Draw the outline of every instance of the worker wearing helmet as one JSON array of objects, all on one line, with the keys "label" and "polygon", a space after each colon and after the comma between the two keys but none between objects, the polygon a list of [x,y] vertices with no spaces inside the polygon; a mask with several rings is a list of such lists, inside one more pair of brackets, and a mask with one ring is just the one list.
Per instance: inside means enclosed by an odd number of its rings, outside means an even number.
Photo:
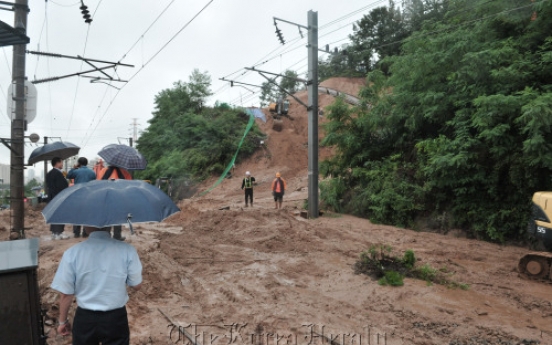
[{"label": "worker wearing helmet", "polygon": [[255,178],[251,176],[251,172],[247,171],[243,180],[241,189],[246,191],[245,192],[245,207],[248,207],[248,197],[252,208],[253,206],[253,185],[255,181]]},{"label": "worker wearing helmet", "polygon": [[283,198],[285,191],[287,187],[286,181],[282,178],[280,172],[276,172],[276,177],[272,183],[272,192],[274,197],[275,203],[275,209],[280,209],[282,208]]}]

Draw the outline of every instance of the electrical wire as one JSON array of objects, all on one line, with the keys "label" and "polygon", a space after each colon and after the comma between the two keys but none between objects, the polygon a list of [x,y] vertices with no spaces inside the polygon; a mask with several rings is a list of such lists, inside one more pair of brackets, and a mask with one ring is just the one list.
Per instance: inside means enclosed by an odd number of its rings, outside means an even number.
[{"label": "electrical wire", "polygon": [[[169,8],[173,4],[175,0],[172,0],[159,14],[154,20],[139,37],[130,47],[123,55],[119,60],[120,63],[136,46],[139,42],[143,40],[144,37],[149,31]],[[100,102],[92,119],[89,128],[92,128],[94,121],[99,113],[99,110],[104,101],[108,91],[112,83],[108,83],[105,88],[105,90]],[[114,69],[114,73],[120,79],[117,72],[117,69]],[[82,139],[82,144],[86,138],[87,132]]]},{"label": "electrical wire", "polygon": [[[298,36],[288,42],[287,50],[283,51],[285,52],[276,53],[275,52],[286,46],[280,45],[276,48],[267,54],[253,65],[252,67],[256,67],[267,63],[283,55],[301,48],[303,47],[302,45],[294,47],[290,47],[289,44],[301,40],[302,36]],[[325,24],[318,29],[321,31],[332,25],[348,18],[369,8],[374,6],[379,3],[386,1],[384,0],[378,0],[370,4],[347,14],[330,22]],[[227,83],[212,94],[215,95],[224,90],[228,88],[228,84]],[[240,68],[234,72],[227,75],[222,78],[227,78],[240,72],[244,70],[244,68]],[[242,76],[244,76],[251,71],[247,70],[239,76],[236,80],[240,80]],[[342,27],[337,30],[343,29]]]},{"label": "electrical wire", "polygon": [[384,2],[386,2],[386,0],[378,0],[372,3],[347,14],[333,21],[327,23],[319,27],[319,30],[325,29],[325,28],[348,18],[365,10],[374,6],[379,3]]},{"label": "electrical wire", "polygon": [[[470,24],[476,22],[485,20],[494,17],[498,15],[515,11],[525,8],[533,6],[541,2],[550,1],[548,0],[542,0],[534,3],[507,10],[501,11],[485,17],[461,23],[454,26],[428,32],[423,35],[424,36],[444,31],[448,30],[452,28],[461,26],[462,25]],[[412,38],[407,36],[407,38],[384,44],[377,46],[372,49],[376,49],[390,45],[400,43]],[[280,54],[282,55],[295,50],[299,48],[294,48]],[[332,44],[348,39],[348,37],[330,43],[328,44]],[[326,36],[331,33],[340,30],[341,28],[327,33],[322,36]],[[494,1],[495,0],[489,0],[483,4]],[[294,66],[295,64],[287,68],[288,69]]]},{"label": "electrical wire", "polygon": [[172,0],[159,14],[155,19],[148,27],[140,36],[131,46],[126,53],[124,53],[122,57],[119,61],[122,61],[127,55],[144,37],[149,31],[157,22],[161,17],[169,8],[175,1],[176,0]]},{"label": "electrical wire", "polygon": [[[71,128],[72,120],[73,120],[77,97],[81,78],[77,78],[77,84],[75,89],[75,93],[72,108],[70,118],[68,124],[67,131],[67,135],[68,135]],[[88,44],[89,37],[91,25],[89,23],[87,30],[82,56],[86,56],[86,52]],[[94,11],[92,15],[92,19],[95,18],[97,12],[103,0],[100,0]],[[85,61],[81,61],[81,65],[79,69],[81,72]]]},{"label": "electrical wire", "polygon": [[[50,133],[54,132],[53,131],[53,121],[52,100],[51,83],[47,83],[48,85],[49,108],[50,128]],[[46,33],[45,34],[46,50],[49,51],[49,22],[48,13],[46,10],[45,15],[45,22],[46,24],[45,29]],[[50,59],[46,59],[46,63],[48,75],[51,75],[50,63]]]},{"label": "electrical wire", "polygon": [[12,77],[12,72],[11,67],[8,60],[6,53],[6,49],[8,48],[4,48],[2,49],[3,51],[4,59],[6,63],[6,65],[10,75],[10,81]]},{"label": "electrical wire", "polygon": [[[52,3],[58,6],[65,7],[71,7],[79,5],[82,2],[78,1],[77,2],[70,4],[62,4],[57,2],[53,0],[48,0]],[[47,0],[46,2],[48,2]]]},{"label": "electrical wire", "polygon": [[[283,45],[280,45],[262,58],[252,66],[255,67],[261,65],[273,60],[278,57],[285,54],[297,50],[303,46],[295,47],[290,47],[289,44],[298,40],[302,37],[298,36],[288,42],[287,50],[282,53],[277,53],[273,55],[272,54],[283,47]],[[367,5],[362,7],[334,20],[323,25],[319,27],[319,32],[324,30],[329,27],[352,16],[361,12],[378,4],[387,1],[385,0],[377,0]],[[241,68],[234,72],[227,75],[222,78],[227,78],[238,73],[245,69]],[[342,27],[337,30],[340,30],[344,27]]]},{"label": "electrical wire", "polygon": [[[40,45],[45,27],[46,23],[46,18],[48,2],[46,1],[45,0],[45,5],[44,18],[39,37],[37,45],[37,50],[40,51]],[[36,64],[34,74],[35,79],[36,79],[36,75],[38,68],[39,64],[39,60],[40,56],[38,55],[37,54]]]},{"label": "electrical wire", "polygon": [[109,86],[106,86],[104,93],[100,102],[100,103],[96,109],[95,113],[85,134],[81,139],[82,139],[81,146],[83,146],[88,134],[88,131],[92,128],[94,121],[99,113],[100,113],[101,106],[103,103],[109,90],[110,90]]},{"label": "electrical wire", "polygon": [[[138,71],[129,78],[127,83],[122,86],[116,93],[114,97],[113,97],[91,133],[90,136],[92,136],[97,129],[99,125],[103,120],[107,114],[109,110],[120,93],[142,70],[152,61],[183,31],[202,13],[215,1],[213,0],[209,0],[198,12],[177,31],[163,46],[146,61]],[[86,146],[89,141],[89,137],[85,144]]]}]

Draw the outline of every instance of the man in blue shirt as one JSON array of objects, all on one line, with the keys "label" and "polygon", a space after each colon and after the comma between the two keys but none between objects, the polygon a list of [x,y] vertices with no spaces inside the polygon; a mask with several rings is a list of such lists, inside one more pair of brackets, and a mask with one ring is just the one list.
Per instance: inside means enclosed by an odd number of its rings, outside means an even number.
[{"label": "man in blue shirt", "polygon": [[[59,322],[58,333],[64,336],[69,335],[72,328],[73,345],[107,344],[112,345],[128,345],[130,341],[130,334],[126,309],[125,305],[129,299],[126,287],[127,285],[136,290],[140,288],[142,281],[142,266],[135,248],[129,244],[111,238],[107,228],[101,229],[85,227],[85,231],[90,234],[88,239],[68,249],[63,256],[52,283],[51,288],[60,292]],[[68,319],[68,312],[75,296],[78,306],[75,313],[73,328]]]},{"label": "man in blue shirt", "polygon": [[[74,179],[75,184],[85,183],[96,179],[96,175],[94,171],[87,167],[88,161],[86,157],[80,157],[78,160],[78,164],[73,167],[68,173],[66,177],[68,179]],[[81,226],[73,226],[74,237],[78,239],[81,235]],[[86,232],[83,232],[83,237],[87,237]]]}]

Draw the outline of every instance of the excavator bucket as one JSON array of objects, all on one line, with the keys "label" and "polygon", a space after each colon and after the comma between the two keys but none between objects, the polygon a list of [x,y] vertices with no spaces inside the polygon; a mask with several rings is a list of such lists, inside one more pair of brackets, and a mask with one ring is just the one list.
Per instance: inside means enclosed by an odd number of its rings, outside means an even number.
[{"label": "excavator bucket", "polygon": [[274,118],[273,120],[273,124],[272,128],[273,130],[278,132],[282,131],[283,127],[283,121],[279,119]]}]

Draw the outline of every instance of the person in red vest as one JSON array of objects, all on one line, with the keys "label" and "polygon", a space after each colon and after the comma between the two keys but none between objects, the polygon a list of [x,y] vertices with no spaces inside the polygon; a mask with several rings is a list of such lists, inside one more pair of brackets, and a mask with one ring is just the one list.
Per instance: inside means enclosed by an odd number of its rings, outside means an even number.
[{"label": "person in red vest", "polygon": [[283,198],[285,191],[287,187],[286,181],[282,178],[281,179],[281,174],[277,171],[276,176],[276,177],[272,183],[272,192],[274,197],[275,203],[275,209],[280,209],[282,208]]},{"label": "person in red vest", "polygon": [[[121,179],[132,180],[132,176],[126,169],[114,166],[110,166],[102,169],[97,173],[96,180],[106,180]],[[122,225],[113,226],[113,238],[122,241],[124,241],[126,238],[122,236]]]}]

